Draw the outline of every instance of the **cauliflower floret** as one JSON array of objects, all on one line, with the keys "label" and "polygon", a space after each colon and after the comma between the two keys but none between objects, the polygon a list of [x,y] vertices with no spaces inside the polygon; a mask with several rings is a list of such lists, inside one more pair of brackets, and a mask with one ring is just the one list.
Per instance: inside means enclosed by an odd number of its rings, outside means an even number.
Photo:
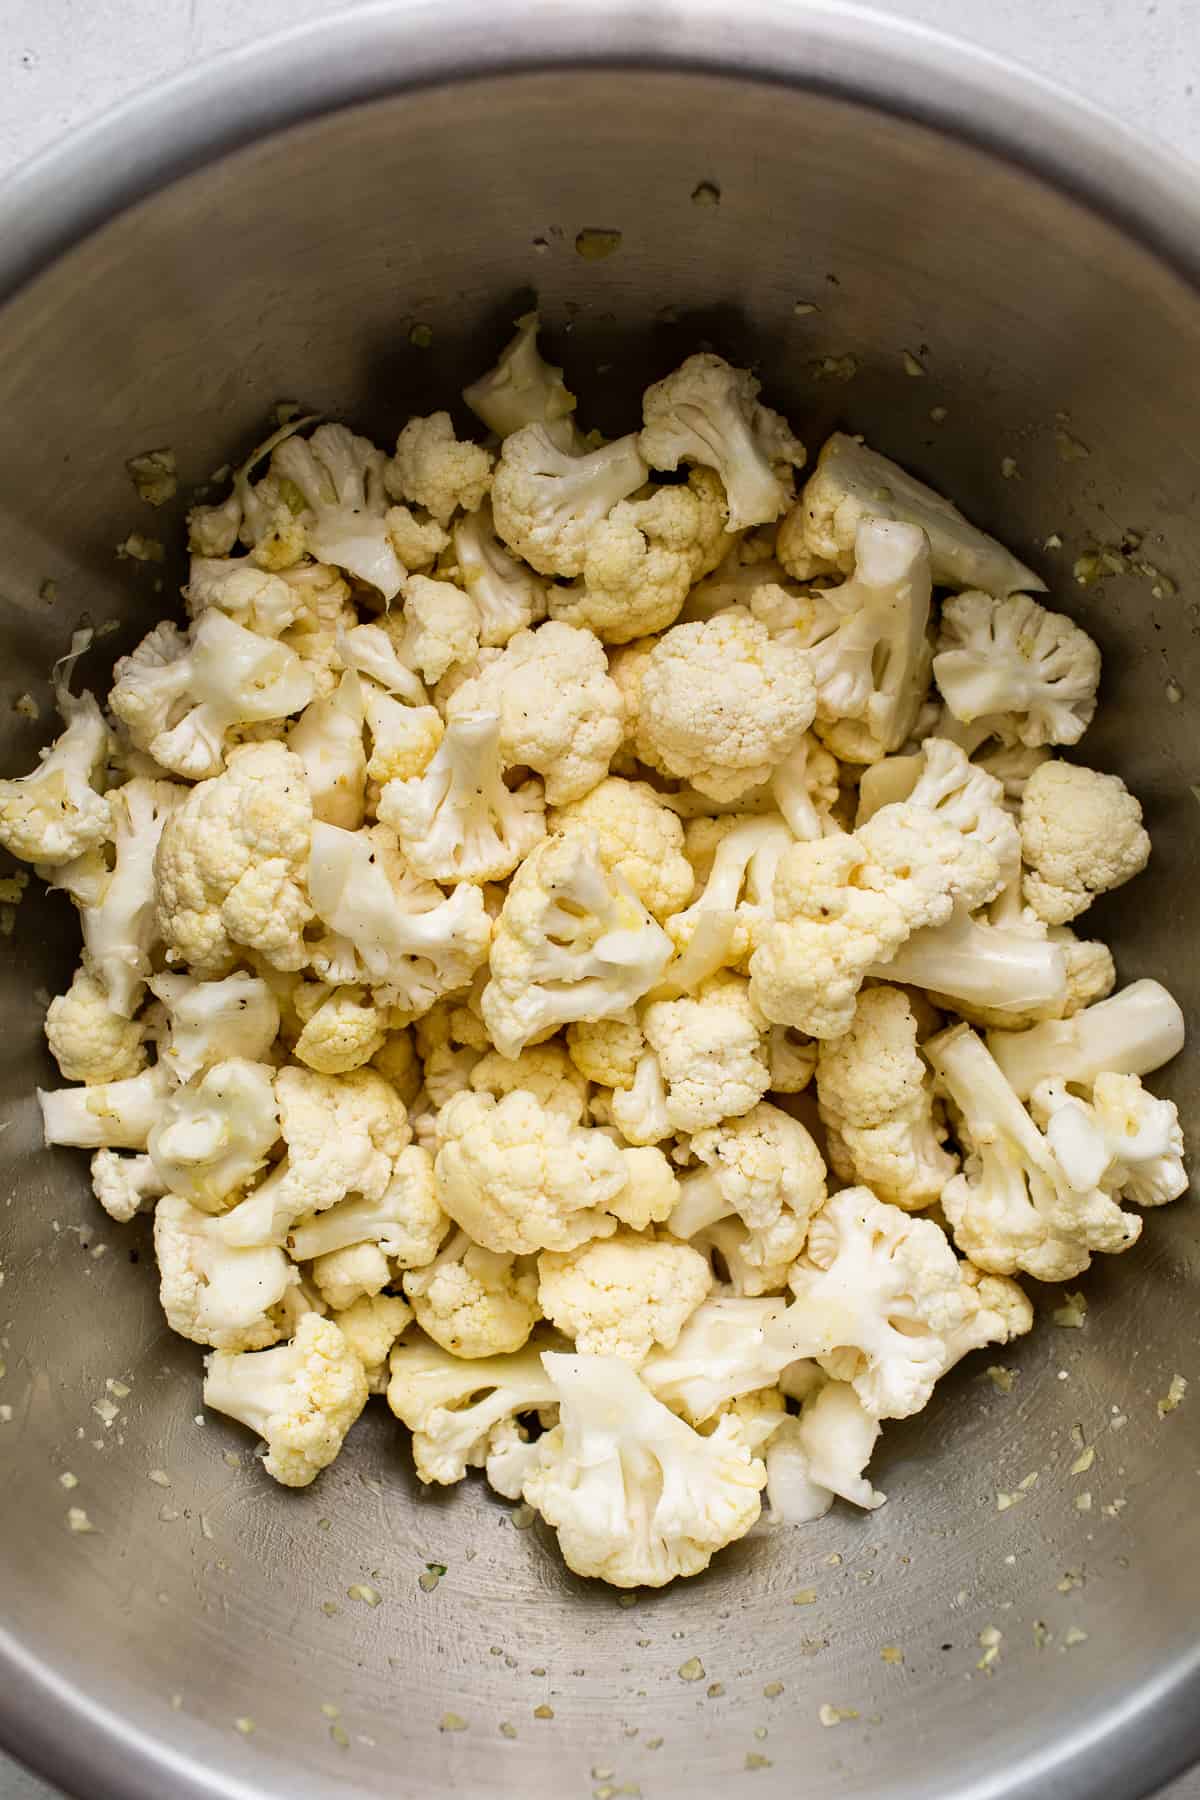
[{"label": "cauliflower floret", "polygon": [[353,614],[338,623],[335,639],[337,659],[340,667],[364,677],[383,688],[389,695],[398,695],[414,709],[427,706],[428,697],[422,681],[401,657],[400,650],[406,641],[407,629],[403,616],[397,612],[388,614],[379,622],[357,624]]},{"label": "cauliflower floret", "polygon": [[438,522],[430,518],[419,519],[407,505],[394,505],[386,512],[386,524],[393,547],[404,569],[410,572],[423,570],[431,566],[450,543],[450,536]]},{"label": "cauliflower floret", "polygon": [[587,1108],[588,1085],[575,1068],[563,1047],[556,1044],[544,1044],[523,1050],[517,1058],[510,1059],[497,1051],[491,1051],[481,1057],[470,1070],[469,1085],[474,1092],[490,1093],[496,1099],[517,1090],[529,1093],[546,1109],[559,1112],[576,1124],[582,1123]]},{"label": "cauliflower floret", "polygon": [[957,898],[966,910],[994,898],[1002,879],[997,859],[984,844],[941,822],[930,809],[900,802],[884,808],[854,834],[794,845],[780,860],[774,884],[775,922],[765,927],[750,961],[751,999],[769,1021],[791,1025],[817,1038],[841,1036],[851,1025],[858,992],[867,972],[882,972],[913,931],[947,922]]},{"label": "cauliflower floret", "polygon": [[436,752],[420,777],[386,782],[377,807],[379,819],[395,831],[411,869],[425,878],[447,882],[480,882],[503,879],[529,854],[545,833],[544,808],[540,784],[531,780],[510,791],[501,775],[501,723],[498,715],[454,716]]},{"label": "cauliflower floret", "polygon": [[444,737],[444,724],[435,707],[406,704],[368,682],[365,697],[365,712],[371,738],[371,755],[366,767],[367,780],[381,786],[389,781],[410,779],[424,774]]},{"label": "cauliflower floret", "polygon": [[802,467],[807,453],[783,417],[757,401],[761,384],[749,371],[734,368],[714,353],[699,353],[688,358],[676,371],[648,389],[643,398],[644,429],[637,440],[642,455],[653,469],[675,470],[682,461],[717,470],[728,496],[729,530],[736,531],[777,519],[792,500],[790,474],[780,475],[779,466]]},{"label": "cauliflower floret", "polygon": [[[872,974],[930,990],[937,1003],[978,1021],[1018,1027],[1032,1019],[1055,1017],[1090,998],[1093,981],[1102,993],[1111,986],[1112,972],[1103,946],[1064,944],[1049,938],[1044,927],[1021,922],[1012,928],[971,917],[966,904],[958,904],[945,924],[916,932]],[[1072,984],[1082,984],[1082,998],[1072,1000]],[[1071,947],[1084,956],[1071,968]],[[1089,952],[1100,951],[1101,964],[1094,967]]]},{"label": "cauliflower floret", "polygon": [[379,1071],[396,1091],[406,1107],[412,1107],[423,1085],[423,1071],[412,1034],[408,1029],[389,1030],[384,1043],[371,1059],[372,1066]]},{"label": "cauliflower floret", "polygon": [[625,1147],[621,1150],[629,1185],[608,1204],[608,1209],[624,1224],[636,1231],[644,1231],[651,1225],[664,1223],[674,1210],[679,1198],[679,1182],[665,1155],[657,1147]]},{"label": "cauliflower floret", "polygon": [[371,1061],[383,1048],[388,1036],[388,1015],[376,1003],[369,990],[361,986],[341,986],[329,990],[308,1018],[293,1048],[295,1059],[320,1074],[335,1075],[347,1073]]},{"label": "cauliflower floret", "polygon": [[496,925],[491,956],[491,978],[482,994],[482,1015],[495,1044],[504,1056],[516,1057],[526,1044],[573,1021],[613,1018],[625,1013],[661,976],[670,952],[670,941],[620,876],[605,869],[596,840],[584,832],[576,831],[544,840],[526,859],[513,879]]},{"label": "cauliflower floret", "polygon": [[1065,614],[1049,611],[1022,592],[1001,601],[972,590],[945,601],[932,673],[952,715],[982,733],[1031,746],[1077,743],[1094,715],[1101,663],[1100,652],[1091,638]]},{"label": "cauliflower floret", "polygon": [[117,1222],[128,1223],[135,1215],[152,1210],[154,1204],[166,1191],[151,1158],[146,1154],[121,1155],[111,1149],[100,1149],[92,1156],[90,1168],[93,1190],[102,1207]]},{"label": "cauliflower floret", "polygon": [[778,559],[800,580],[810,580],[814,555],[848,571],[853,567],[856,533],[864,517],[903,521],[923,529],[930,542],[933,580],[940,586],[959,588],[979,587],[1002,597],[1016,590],[1041,591],[1046,585],[998,543],[968,523],[948,500],[857,439],[837,432],[829,437],[794,509],[782,522],[777,536]]},{"label": "cauliflower floret", "polygon": [[474,1359],[516,1352],[525,1344],[539,1317],[537,1270],[532,1259],[489,1251],[474,1243],[461,1230],[453,1235],[430,1265],[404,1275],[403,1285],[419,1325],[431,1339],[456,1356]]},{"label": "cauliflower floret", "polygon": [[392,1348],[412,1320],[412,1310],[400,1296],[377,1294],[361,1296],[346,1308],[339,1311],[335,1321],[350,1349],[362,1364],[370,1394],[386,1394],[389,1376],[388,1360]]},{"label": "cauliflower floret", "polygon": [[751,1005],[747,984],[734,976],[718,976],[705,985],[694,997],[649,1003],[644,1012],[641,1026],[666,1084],[666,1113],[672,1130],[693,1133],[748,1112],[768,1089],[770,1076],[764,1051],[762,1022]]},{"label": "cauliflower floret", "polygon": [[588,452],[561,445],[560,433],[540,423],[530,424],[505,438],[491,491],[495,527],[502,541],[540,573],[568,577],[582,574],[591,532],[614,508],[644,484],[648,473],[633,434]]},{"label": "cauliflower floret", "polygon": [[283,1333],[272,1312],[300,1277],[281,1249],[270,1246],[229,1246],[219,1233],[220,1221],[170,1192],[155,1206],[154,1247],[160,1274],[160,1298],[169,1328],[185,1338],[231,1353],[275,1344]]},{"label": "cauliflower floret", "polygon": [[205,609],[186,637],[170,622],[158,624],[132,653],[117,662],[109,705],[128,730],[133,742],[163,768],[193,781],[215,776],[223,768],[233,728],[280,721],[306,707],[313,696],[313,681],[295,652],[280,641],[247,630],[218,609]]},{"label": "cauliflower floret", "polygon": [[307,550],[322,563],[339,567],[358,579],[377,588],[386,602],[397,594],[404,573],[387,527],[387,496],[384,486],[385,455],[368,440],[333,422],[320,425],[307,440],[294,434],[275,449],[271,466],[274,477],[291,483],[303,499],[304,510],[300,515]]},{"label": "cauliflower floret", "polygon": [[794,840],[788,825],[777,815],[748,816],[732,813],[719,818],[690,821],[686,836],[687,849],[697,880],[703,883],[699,896],[666,922],[679,955],[668,971],[665,984],[687,995],[723,967],[744,967],[759,930],[770,924],[773,914],[773,885],[780,858]]},{"label": "cauliflower floret", "polygon": [[770,788],[771,797],[795,838],[801,841],[812,841],[824,836],[836,834],[841,828],[832,814],[840,795],[837,760],[807,733],[772,773]]},{"label": "cauliflower floret", "polygon": [[158,1057],[180,1083],[186,1082],[205,1069],[230,1057],[257,1063],[266,1062],[280,1028],[280,1007],[266,980],[240,972],[221,980],[203,981],[187,975],[166,973],[151,977],[150,989],[165,1012],[165,1026],[158,1033]]},{"label": "cauliflower floret", "polygon": [[290,1253],[297,1262],[328,1255],[351,1246],[369,1242],[401,1270],[420,1269],[432,1262],[451,1225],[436,1196],[432,1154],[414,1143],[398,1152],[387,1186],[367,1197],[353,1192],[350,1197],[300,1220],[288,1231],[286,1241]]},{"label": "cauliflower floret", "polygon": [[1022,1032],[999,1030],[989,1033],[988,1048],[1018,1096],[1026,1100],[1040,1082],[1055,1078],[1071,1085],[1091,1086],[1102,1071],[1143,1076],[1156,1070],[1179,1053],[1185,1042],[1185,1019],[1179,1004],[1160,983],[1144,979],[1132,983],[1121,992],[1075,1013],[1068,1019],[1040,1023]]},{"label": "cauliflower floret", "polygon": [[619,1587],[662,1586],[678,1576],[695,1574],[707,1566],[716,1550],[746,1534],[758,1517],[765,1470],[743,1441],[736,1420],[724,1419],[710,1436],[701,1436],[653,1397],[625,1358],[546,1354],[543,1359],[561,1407],[559,1424],[539,1441],[537,1463],[525,1480],[524,1497],[556,1530],[564,1560],[577,1574],[595,1576]]},{"label": "cauliflower floret", "polygon": [[879,986],[862,992],[849,1032],[819,1044],[817,1083],[821,1118],[828,1132],[831,1161],[844,1180],[869,1186],[879,1197],[909,1211],[918,1211],[935,1203],[959,1164],[943,1147],[946,1129],[935,1106],[924,1063],[917,1049],[917,1021],[907,995],[895,987]]},{"label": "cauliflower floret", "polygon": [[369,1393],[363,1367],[334,1322],[311,1313],[301,1320],[292,1342],[256,1356],[217,1354],[208,1359],[204,1390],[205,1404],[240,1421],[268,1443],[263,1467],[284,1486],[305,1487],[338,1456],[347,1433],[362,1411]]},{"label": "cauliflower floret", "polygon": [[817,718],[840,728],[848,721],[858,721],[868,754],[856,753],[851,761],[871,761],[881,753],[898,749],[910,735],[929,683],[930,650],[927,638],[931,593],[928,539],[919,527],[867,517],[856,533],[854,571],[841,586],[821,591],[795,610],[806,615],[778,636],[775,642],[799,644],[807,650],[809,667],[817,689]]},{"label": "cauliflower floret", "polygon": [[479,888],[463,883],[448,898],[433,883],[416,878],[406,866],[392,833],[382,824],[354,834],[320,823],[313,826],[308,881],[313,908],[334,934],[334,942],[313,952],[314,967],[333,982],[370,982],[376,1003],[419,1015],[439,997],[467,983],[486,958],[492,930]]},{"label": "cauliflower floret", "polygon": [[199,784],[165,822],[154,861],[159,928],[171,961],[186,962],[197,976],[216,977],[230,972],[240,945],[259,952],[272,966],[287,971],[304,967],[310,956],[302,934],[312,914],[303,883],[312,827],[311,801],[301,762],[276,741],[247,745],[231,752],[224,774]]},{"label": "cauliflower floret", "polygon": [[1099,1186],[1143,1206],[1163,1205],[1185,1193],[1189,1182],[1183,1164],[1183,1138],[1175,1105],[1147,1093],[1137,1076],[1103,1073],[1097,1075],[1089,1102],[1072,1093],[1063,1081],[1045,1080],[1034,1089],[1029,1108],[1073,1188],[1083,1191]]},{"label": "cauliflower floret", "polygon": [[145,1024],[123,1018],[111,1005],[104,986],[86,960],[77,971],[67,992],[52,999],[46,1013],[44,1026],[47,1043],[65,1080],[92,1084],[119,1081],[137,1075],[146,1063]]},{"label": "cauliflower floret", "polygon": [[1145,867],[1150,855],[1150,839],[1142,824],[1141,805],[1118,777],[1053,759],[1040,766],[1028,779],[1021,807],[1021,845],[1026,868],[1022,895],[1038,916],[1053,925],[1065,924],[1079,915],[1100,894],[1121,886]]},{"label": "cauliflower floret", "polygon": [[673,1347],[686,1320],[706,1296],[713,1282],[706,1258],[680,1241],[625,1231],[567,1252],[543,1251],[538,1259],[538,1301],[545,1316],[585,1354],[621,1357],[639,1365],[656,1345]]},{"label": "cauliflower floret", "polygon": [[414,574],[405,582],[404,633],[399,646],[400,657],[418,669],[427,683],[437,683],[453,665],[470,663],[478,651],[481,621],[478,609],[470,595],[452,583]]},{"label": "cauliflower floret", "polygon": [[[768,1341],[767,1330],[791,1311],[779,1298],[741,1298],[719,1293],[706,1299],[685,1324],[674,1349],[654,1351],[641,1368],[641,1378],[654,1394],[693,1425],[702,1425],[739,1398],[775,1384],[786,1366],[796,1361],[795,1335],[784,1332],[778,1341]],[[817,1331],[808,1347],[809,1353],[831,1339],[827,1331]]]},{"label": "cauliflower floret", "polygon": [[540,322],[536,309],[516,320],[516,333],[501,353],[495,367],[462,391],[463,402],[501,439],[531,424],[551,425],[570,416],[576,405],[576,397],[564,386],[562,369],[545,362],[536,345]]},{"label": "cauliflower floret", "polygon": [[45,1143],[94,1149],[102,1147],[146,1150],[149,1133],[174,1085],[167,1069],[159,1064],[121,1081],[57,1090],[36,1090],[43,1121]]},{"label": "cauliflower floret", "polygon": [[971,1348],[991,1342],[1003,1343],[1032,1326],[1032,1309],[1013,1283],[996,1284],[1003,1292],[981,1286],[977,1274],[959,1262],[940,1227],[931,1220],[914,1218],[878,1199],[867,1188],[848,1188],[831,1197],[811,1225],[806,1256],[794,1265],[789,1279],[799,1310],[789,1309],[788,1329],[803,1330],[809,1306],[844,1315],[837,1348],[817,1358],[834,1379],[850,1381],[866,1410],[877,1418],[909,1417],[927,1404],[936,1381]]},{"label": "cauliflower floret", "polygon": [[42,749],[38,765],[28,776],[0,781],[0,844],[15,856],[48,868],[59,868],[98,846],[110,833],[109,801],[96,789],[111,747],[111,738],[93,694],[71,695],[68,682],[75,663],[91,643],[91,633],[76,633],[70,654],[54,667],[54,686],[57,708],[66,728],[50,747]]},{"label": "cauliflower floret", "polygon": [[306,548],[304,528],[300,518],[305,500],[297,487],[272,469],[255,485],[250,480],[253,470],[289,438],[317,422],[317,415],[308,415],[289,420],[256,447],[234,473],[230,494],[218,505],[192,508],[188,516],[189,548],[201,556],[227,556],[239,541],[251,549],[251,560],[258,566],[272,570],[288,570],[304,556]]},{"label": "cauliflower floret", "polygon": [[602,1132],[577,1126],[564,1114],[544,1108],[530,1093],[514,1090],[497,1102],[490,1093],[456,1094],[438,1114],[439,1148],[435,1163],[438,1198],[446,1213],[484,1249],[526,1255],[543,1248],[570,1250],[590,1237],[612,1234],[617,1222],[605,1208],[629,1183],[619,1149]]},{"label": "cauliflower floret", "polygon": [[803,1219],[785,1209],[773,1224],[761,1230],[752,1231],[732,1214],[716,1221],[694,1235],[690,1242],[711,1259],[714,1271],[729,1292],[740,1297],[755,1298],[765,1294],[779,1294],[786,1289],[791,1267],[803,1249],[808,1226]]},{"label": "cauliflower floret", "polygon": [[733,608],[706,622],[674,626],[660,640],[646,661],[637,696],[637,754],[648,765],[687,779],[702,793],[719,800],[732,800],[769,777],[774,767],[796,748],[815,715],[816,693],[805,653],[790,645],[773,644],[765,628],[746,609]]},{"label": "cauliflower floret", "polygon": [[364,717],[363,683],[353,671],[344,674],[332,697],[314,699],[287,732],[287,748],[301,760],[312,799],[314,818],[350,830],[358,829],[365,812],[366,756],[363,737]]},{"label": "cauliflower floret", "polygon": [[[785,1286],[788,1267],[802,1251],[810,1220],[826,1200],[825,1166],[815,1142],[802,1124],[772,1105],[760,1103],[744,1116],[693,1135],[690,1150],[703,1166],[685,1175],[680,1183],[680,1197],[668,1223],[675,1236],[690,1240],[699,1238],[722,1254],[739,1292],[753,1295]],[[745,1229],[726,1232],[712,1230],[735,1216]]]},{"label": "cauliflower floret", "polygon": [[767,1040],[767,1053],[770,1072],[770,1091],[779,1094],[797,1094],[803,1091],[812,1079],[816,1069],[818,1056],[818,1043],[790,1026],[773,1025],[769,1028]]},{"label": "cauliflower floret", "polygon": [[492,484],[492,454],[480,445],[457,439],[449,413],[442,410],[426,417],[411,418],[398,437],[394,459],[385,467],[384,478],[388,491],[395,499],[422,506],[444,529],[457,509],[470,512],[479,507]]},{"label": "cauliflower floret", "polygon": [[1048,1140],[1035,1124],[981,1039],[967,1025],[958,1025],[928,1040],[923,1048],[941,1088],[953,1103],[961,1120],[958,1132],[967,1152],[964,1169],[944,1187],[940,1203],[959,1247],[979,1268],[1002,1275],[1022,1271],[1040,1280],[1061,1282],[1088,1268],[1093,1252],[1117,1254],[1131,1247],[1141,1233],[1141,1219],[1122,1210],[1117,1200],[1097,1185],[1074,1189]]},{"label": "cauliflower floret", "polygon": [[486,1029],[467,1004],[460,1001],[441,1001],[415,1025],[417,1046],[423,1065],[424,1088],[433,1107],[441,1107],[455,1094],[469,1088],[471,1071],[491,1047]]},{"label": "cauliflower floret", "polygon": [[572,1023],[566,1030],[567,1051],[572,1062],[586,1080],[611,1089],[629,1090],[633,1085],[639,1061],[645,1052],[645,1039],[634,1012],[601,1021]]},{"label": "cauliflower floret", "polygon": [[313,1261],[311,1275],[319,1293],[332,1309],[339,1312],[360,1299],[377,1295],[387,1286],[392,1277],[387,1259],[374,1243],[362,1242],[323,1255]]},{"label": "cauliflower floret", "polygon": [[512,1354],[467,1360],[451,1354],[416,1331],[411,1331],[393,1348],[387,1398],[390,1409],[412,1431],[412,1450],[418,1476],[422,1481],[449,1485],[464,1478],[468,1467],[483,1467],[497,1429],[515,1415],[555,1405],[558,1393],[542,1365],[539,1343],[530,1344]]},{"label": "cauliflower floret", "polygon": [[170,1096],[148,1135],[149,1152],[167,1191],[210,1213],[221,1211],[230,1197],[262,1169],[279,1135],[279,1116],[273,1089],[273,1071],[268,1065],[230,1057],[194,1077]]},{"label": "cauliflower floret", "polygon": [[887,1498],[873,1488],[864,1472],[882,1429],[879,1421],[869,1414],[847,1382],[826,1381],[805,1399],[799,1418],[789,1416],[772,1436],[766,1451],[767,1498],[772,1524],[807,1524],[827,1514],[836,1496],[866,1510],[876,1510]]},{"label": "cauliflower floret", "polygon": [[544,776],[547,801],[561,806],[586,794],[603,779],[623,736],[623,710],[620,692],[609,676],[604,652],[592,633],[552,620],[535,631],[521,631],[511,638],[502,652],[459,686],[446,705],[447,720],[452,724],[481,714],[500,716],[500,754],[505,766],[525,766]]},{"label": "cauliflower floret", "polygon": [[[368,1067],[337,1078],[288,1065],[276,1075],[275,1092],[286,1156],[249,1195],[219,1221],[222,1232],[231,1244],[282,1243],[298,1218],[333,1207],[352,1193],[377,1202],[387,1193],[396,1161],[411,1138],[404,1105],[384,1078]],[[364,1229],[336,1244],[324,1243],[313,1255],[368,1237]]]},{"label": "cauliflower floret", "polygon": [[545,618],[547,607],[547,584],[528,567],[510,555],[497,537],[490,503],[485,501],[480,509],[457,520],[452,538],[459,579],[477,612],[480,644],[490,647],[503,646],[518,632]]},{"label": "cauliflower floret", "polygon": [[593,831],[603,866],[624,878],[642,903],[661,923],[687,903],[693,887],[693,868],[683,853],[684,833],[682,823],[647,783],[608,777],[582,798],[552,811],[548,821],[551,832],[563,834],[574,830]]},{"label": "cauliflower floret", "polygon": [[587,540],[581,580],[573,584],[551,586],[547,599],[551,616],[592,630],[606,643],[621,644],[664,629],[675,621],[694,582],[716,565],[732,540],[727,532],[728,508],[719,479],[707,470],[695,470],[686,485],[658,488],[647,498],[623,501],[594,526]]},{"label": "cauliflower floret", "polygon": [[1015,820],[1004,802],[1003,785],[997,778],[970,761],[960,746],[944,738],[927,738],[918,756],[889,758],[867,771],[860,788],[856,822],[860,826],[889,803],[906,802],[927,807],[941,820],[989,847],[1001,866],[1007,889],[1017,892],[1021,857],[1020,835]]},{"label": "cauliflower floret", "polygon": [[675,1129],[667,1105],[667,1088],[658,1056],[647,1047],[643,1036],[643,1048],[636,1065],[633,1080],[628,1087],[615,1089],[608,1098],[607,1104],[612,1124],[629,1144],[640,1147],[653,1146],[671,1137]]},{"label": "cauliflower floret", "polygon": [[208,608],[218,609],[249,630],[267,637],[277,637],[306,611],[303,591],[277,574],[259,568],[247,558],[215,558],[193,555],[190,561],[188,582],[182,590],[189,618],[194,621]]}]

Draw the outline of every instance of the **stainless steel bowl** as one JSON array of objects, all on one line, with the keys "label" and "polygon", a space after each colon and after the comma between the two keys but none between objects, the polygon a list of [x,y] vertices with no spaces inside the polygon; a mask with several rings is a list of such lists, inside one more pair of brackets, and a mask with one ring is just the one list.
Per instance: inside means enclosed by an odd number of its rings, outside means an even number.
[{"label": "stainless steel bowl", "polygon": [[[1197,601],[1200,208],[1192,178],[1060,93],[940,38],[835,6],[442,1],[355,14],[207,67],[142,99],[34,166],[0,198],[0,615],[4,767],[24,769],[45,732],[8,708],[24,689],[45,699],[45,670],[81,614],[118,622],[120,650],[172,601],[174,569],[115,555],[131,528],[165,534],[176,522],[137,505],[123,459],[170,442],[195,481],[252,441],[273,401],[297,398],[384,434],[482,367],[534,287],[589,422],[621,425],[641,384],[702,340],[754,362],[810,442],[839,419],[918,467],[1037,565],[1106,651],[1105,700],[1087,751],[1143,795],[1155,841],[1154,873],[1093,916],[1117,947],[1123,976],[1160,975],[1195,1008]],[[17,1752],[89,1800],[633,1793],[668,1800],[718,1795],[1061,1800],[1145,1794],[1200,1751],[1196,1226],[1186,1202],[1148,1221],[1144,1245],[1086,1277],[1087,1325],[1043,1328],[1002,1363],[1018,1371],[1010,1393],[968,1364],[920,1419],[886,1432],[877,1469],[889,1506],[737,1545],[703,1578],[635,1602],[568,1577],[548,1540],[479,1488],[421,1494],[401,1434],[381,1409],[312,1491],[288,1496],[262,1478],[244,1435],[199,1413],[199,1356],[161,1326],[141,1235],[98,1219],[81,1157],[41,1151],[32,1084],[48,1077],[36,991],[65,984],[75,945],[65,907],[26,901],[1,959],[3,1141],[0,1433],[0,1733]],[[1077,586],[1077,555],[1138,536],[1126,574]],[[600,262],[576,254],[578,232],[620,230],[618,251]],[[1187,1055],[1165,1082],[1199,1129]],[[1176,1372],[1194,1378],[1191,1397],[1164,1418],[1155,1406]],[[69,1532],[67,1506],[85,1508],[94,1533]],[[431,1562],[448,1569],[432,1593],[417,1584]],[[824,1728],[823,1704],[856,1714]]]}]

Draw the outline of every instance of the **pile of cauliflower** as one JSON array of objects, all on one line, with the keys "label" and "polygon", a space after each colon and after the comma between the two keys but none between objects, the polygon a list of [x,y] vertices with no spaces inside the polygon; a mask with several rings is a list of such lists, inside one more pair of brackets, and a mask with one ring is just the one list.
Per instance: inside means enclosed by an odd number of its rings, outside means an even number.
[{"label": "pile of cauliflower", "polygon": [[833,435],[802,486],[805,449],[748,372],[697,354],[645,393],[642,428],[614,442],[579,431],[561,371],[544,362],[530,316],[489,374],[464,392],[487,441],[460,440],[446,411],[408,421],[391,456],[338,423],[292,420],[236,472],[227,500],[192,510],[185,624],[164,620],[116,668],[106,708],[72,686],[80,642],[55,672],[64,730],[30,775],[0,783],[0,841],[78,908],[82,964],[44,1023],[65,1087],[39,1093],[47,1143],[88,1149],[97,1199],[116,1221],[152,1212],[162,1306],[171,1329],[207,1348],[204,1400],[265,1439],[267,1473],[298,1488],[330,1464],[372,1393],[408,1427],[420,1479],[454,1484],[473,1468],[552,1525],[571,1569],[625,1587],[694,1574],[757,1521],[811,1521],[833,1504],[881,1505],[866,1469],[884,1421],[913,1416],[964,1354],[1029,1331],[1033,1309],[1014,1276],[1061,1283],[1139,1238],[1141,1213],[1186,1189],[1176,1109],[1141,1084],[1183,1044],[1181,1009],[1156,981],[1116,988],[1110,952],[1074,929],[1091,902],[1141,871],[1150,849],[1138,802],[1117,778],[1054,755],[1080,741],[1094,711],[1101,657],[1082,629],[1035,598],[1045,583],[935,493],[854,437]]}]

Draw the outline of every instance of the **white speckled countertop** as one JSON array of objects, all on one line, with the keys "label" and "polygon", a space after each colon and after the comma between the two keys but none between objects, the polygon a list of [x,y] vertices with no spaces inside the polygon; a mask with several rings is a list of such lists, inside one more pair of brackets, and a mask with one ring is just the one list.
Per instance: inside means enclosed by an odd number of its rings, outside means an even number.
[{"label": "white speckled countertop", "polygon": [[[261,35],[348,8],[339,0],[135,0],[3,0],[3,41],[0,50],[0,174],[115,102],[199,59],[245,42],[249,17]],[[1106,107],[1125,122],[1200,161],[1200,11],[1188,0],[875,0],[880,8],[943,29],[1028,65]],[[0,1800],[57,1800],[56,1793],[0,1754]],[[1200,1800],[1199,1770],[1164,1794],[1161,1800]]]}]

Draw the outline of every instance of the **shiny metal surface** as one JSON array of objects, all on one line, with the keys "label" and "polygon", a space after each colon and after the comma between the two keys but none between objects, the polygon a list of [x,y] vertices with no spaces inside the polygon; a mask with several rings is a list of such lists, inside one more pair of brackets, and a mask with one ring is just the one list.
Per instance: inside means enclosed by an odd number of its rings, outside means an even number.
[{"label": "shiny metal surface", "polygon": [[[641,383],[702,341],[760,363],[772,397],[814,443],[833,420],[869,430],[1032,560],[1106,651],[1106,700],[1087,751],[1141,792],[1155,841],[1154,875],[1092,915],[1126,976],[1160,975],[1195,1012],[1196,626],[1200,209],[1190,180],[1084,110],[956,46],[850,10],[584,5],[397,7],[253,51],[140,102],[37,166],[0,203],[0,597],[3,766],[26,767],[43,732],[8,706],[42,677],[81,614],[119,621],[118,652],[170,601],[171,571],[116,558],[127,531],[170,529],[133,499],[123,458],[169,442],[197,481],[252,439],[273,401],[295,397],[383,434],[482,367],[532,287],[590,422],[617,427]],[[1043,1327],[1002,1362],[1018,1372],[1009,1394],[968,1363],[920,1419],[885,1433],[876,1475],[889,1506],[734,1546],[707,1576],[628,1606],[564,1573],[549,1541],[479,1487],[422,1495],[399,1430],[380,1407],[313,1490],[287,1496],[260,1477],[246,1436],[217,1418],[198,1424],[199,1356],[160,1324],[144,1238],[98,1218],[81,1158],[39,1150],[32,1081],[49,1077],[35,991],[65,984],[75,948],[65,909],[26,903],[0,956],[5,1183],[0,1195],[0,1405],[0,1738],[88,1800],[579,1795],[636,1784],[648,1800],[735,1794],[911,1800],[1131,1800],[1200,1752],[1196,1221],[1187,1202],[1149,1220],[1144,1245],[1081,1280],[1090,1308],[1082,1331]],[[1080,551],[1132,530],[1180,593],[1140,573],[1081,589],[1070,573]],[[619,228],[619,252],[598,264],[575,254],[577,232]],[[1191,1058],[1165,1084],[1199,1134]],[[1166,1419],[1155,1406],[1178,1371],[1194,1390]],[[988,1670],[978,1638],[992,1626],[1004,1635]],[[67,1531],[69,1505],[86,1508],[94,1533]],[[430,1561],[449,1571],[431,1594],[417,1584]],[[719,185],[719,207],[692,203],[699,182]],[[409,347],[413,322],[434,327],[429,350]],[[1096,1448],[1091,1470],[1072,1475],[1080,1441]],[[857,1714],[823,1728],[823,1704]],[[851,356],[852,380],[822,369]]]}]

